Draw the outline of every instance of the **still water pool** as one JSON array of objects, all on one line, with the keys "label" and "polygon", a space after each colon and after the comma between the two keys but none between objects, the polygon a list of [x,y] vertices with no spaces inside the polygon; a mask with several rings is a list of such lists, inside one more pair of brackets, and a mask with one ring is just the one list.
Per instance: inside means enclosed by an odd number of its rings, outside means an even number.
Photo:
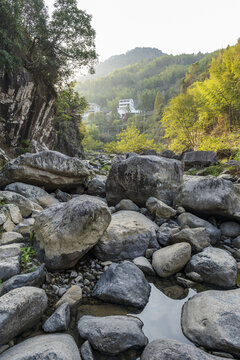
[{"label": "still water pool", "polygon": [[[174,339],[190,345],[190,341],[183,335],[181,327],[181,310],[184,303],[191,297],[196,294],[199,289],[187,289],[178,285],[175,280],[165,280],[154,278],[149,279],[151,287],[151,292],[149,301],[143,310],[139,311],[135,309],[118,305],[104,303],[91,298],[87,303],[81,305],[78,309],[78,313],[76,314],[77,320],[84,315],[104,316],[113,315],[131,315],[136,316],[144,322],[143,330],[149,341],[162,338]],[[129,351],[117,356],[107,356],[94,352],[94,359],[99,360],[135,360],[140,359],[140,354],[136,351]],[[82,341],[78,339],[78,343]]]}]

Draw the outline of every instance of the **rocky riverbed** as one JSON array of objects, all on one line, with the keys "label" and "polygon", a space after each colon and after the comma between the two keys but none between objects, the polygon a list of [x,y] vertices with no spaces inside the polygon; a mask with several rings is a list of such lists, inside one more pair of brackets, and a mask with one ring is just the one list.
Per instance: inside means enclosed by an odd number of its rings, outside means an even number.
[{"label": "rocky riverbed", "polygon": [[207,166],[217,162],[213,153],[192,153],[181,160],[173,157],[131,154],[120,156],[101,154],[82,160],[47,150],[34,154],[25,154],[7,163],[0,172],[0,360],[13,360],[54,359],[61,360],[113,360],[198,359],[209,360],[229,358],[240,359],[240,323],[239,316],[240,300],[238,274],[240,266],[240,188],[238,175],[223,174],[219,176],[192,176],[184,174],[184,166],[188,169],[192,166]]}]

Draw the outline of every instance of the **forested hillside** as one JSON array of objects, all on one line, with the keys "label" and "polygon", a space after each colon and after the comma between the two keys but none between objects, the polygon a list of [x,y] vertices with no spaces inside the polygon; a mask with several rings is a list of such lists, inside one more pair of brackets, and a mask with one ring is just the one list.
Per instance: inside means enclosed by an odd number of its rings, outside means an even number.
[{"label": "forested hillside", "polygon": [[126,52],[125,54],[116,55],[112,56],[106,60],[97,64],[95,68],[95,74],[87,76],[81,77],[79,81],[82,82],[86,81],[86,79],[92,79],[104,76],[115,70],[140,62],[147,62],[159,57],[165,54],[160,50],[156,48],[146,47],[136,47],[136,48]]},{"label": "forested hillside", "polygon": [[[77,86],[81,94],[85,95],[89,102],[96,102],[106,109],[111,110],[110,116],[106,116],[103,112],[89,115],[88,120],[90,125],[86,130],[87,134],[84,141],[87,148],[92,150],[103,148],[105,143],[111,142],[115,140],[117,135],[122,133],[127,126],[134,124],[134,129],[147,136],[147,138],[154,141],[154,148],[159,149],[166,148],[168,140],[164,138],[164,130],[161,120],[164,108],[170,99],[188,87],[197,80],[205,80],[209,75],[209,69],[212,58],[217,57],[218,51],[210,54],[184,55],[175,56],[171,55],[165,55],[148,63],[140,63],[117,70],[106,77],[84,83]],[[137,107],[142,111],[136,115],[127,114],[129,115],[122,120],[117,112],[118,100],[127,97],[137,99]],[[133,128],[129,129],[129,133],[125,136],[133,138]],[[112,146],[108,146],[109,150],[116,151],[116,145],[114,142]],[[142,143],[146,143],[146,138]],[[127,146],[123,147],[126,151]]]},{"label": "forested hillside", "polygon": [[169,148],[176,151],[180,151],[190,148],[205,150],[214,150],[226,148],[238,149],[240,140],[240,40],[237,44],[219,52],[218,56],[212,60],[210,66],[202,66],[201,62],[192,65],[189,72],[185,75],[183,90],[179,95],[171,100],[165,109],[161,121],[165,134],[165,139]]},{"label": "forested hillside", "polygon": [[115,71],[104,77],[97,79],[87,81],[83,83],[78,83],[77,88],[80,93],[85,96],[89,102],[95,102],[105,109],[112,110],[116,109],[120,98],[133,98],[137,103],[138,109],[146,111],[153,110],[155,98],[158,91],[161,91],[165,104],[172,97],[180,92],[182,79],[185,75],[190,65],[202,59],[204,55],[200,53],[196,55],[192,54],[185,54],[176,56],[170,55],[163,55],[147,63],[141,62]]}]

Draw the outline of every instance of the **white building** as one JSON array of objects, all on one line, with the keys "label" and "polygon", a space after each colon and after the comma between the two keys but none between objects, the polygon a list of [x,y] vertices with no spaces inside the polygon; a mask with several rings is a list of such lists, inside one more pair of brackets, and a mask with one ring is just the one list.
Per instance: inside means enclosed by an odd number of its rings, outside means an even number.
[{"label": "white building", "polygon": [[136,110],[135,108],[133,99],[123,99],[119,100],[119,106],[117,110],[119,114],[123,117],[126,113],[129,113],[134,114],[139,113],[139,110]]}]

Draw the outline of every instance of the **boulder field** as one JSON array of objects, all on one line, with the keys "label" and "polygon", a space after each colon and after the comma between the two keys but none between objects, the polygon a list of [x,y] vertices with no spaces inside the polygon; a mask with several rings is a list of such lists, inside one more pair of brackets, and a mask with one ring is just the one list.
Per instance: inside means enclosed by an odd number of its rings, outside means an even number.
[{"label": "boulder field", "polygon": [[[128,359],[155,360],[189,360],[240,359],[240,327],[238,275],[240,264],[240,179],[230,176],[183,176],[183,170],[193,166],[203,167],[217,162],[213,152],[189,152],[182,157],[182,161],[167,157],[168,152],[163,152],[164,156],[131,154],[118,156],[101,154],[90,156],[88,161],[74,158],[53,151],[45,150],[34,154],[24,154],[6,163],[0,172],[0,360],[15,360],[51,359],[60,360]],[[144,321],[154,321],[154,314],[142,321],[142,315],[151,301],[153,292],[163,292],[153,311],[164,308],[164,299],[174,291],[178,292],[176,298],[183,299],[187,292],[192,289],[187,302],[182,301],[182,311],[176,321],[182,328],[182,342],[175,338],[156,338],[153,342]],[[99,309],[113,309],[111,314],[106,310],[93,312],[94,306]],[[172,315],[171,308],[164,316]]]}]

